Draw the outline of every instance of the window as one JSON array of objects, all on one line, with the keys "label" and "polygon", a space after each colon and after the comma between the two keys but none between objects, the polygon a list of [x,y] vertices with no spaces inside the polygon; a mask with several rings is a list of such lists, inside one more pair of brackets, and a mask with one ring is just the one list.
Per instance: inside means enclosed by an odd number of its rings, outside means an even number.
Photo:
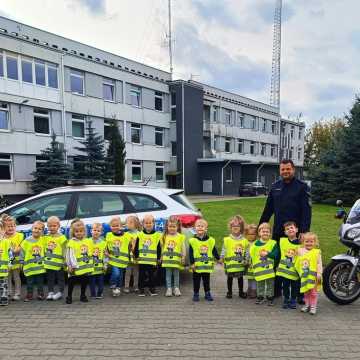
[{"label": "window", "polygon": [[0,52],[0,77],[3,77],[4,75],[3,60],[3,56]]},{"label": "window", "polygon": [[298,137],[299,140],[303,139],[302,138],[302,128],[299,128]]},{"label": "window", "polygon": [[131,204],[133,208],[134,212],[140,212],[166,209],[166,206],[153,197],[143,194],[136,194],[126,193],[125,195]]},{"label": "window", "polygon": [[142,180],[142,165],[141,161],[132,161],[131,166],[132,181],[135,182],[141,182]]},{"label": "window", "polygon": [[84,95],[84,74],[83,72],[72,69],[70,71],[70,80],[71,92],[77,94]]},{"label": "window", "polygon": [[230,149],[231,139],[229,138],[225,138],[225,151],[226,153],[230,153]]},{"label": "window", "polygon": [[80,192],[79,195],[76,210],[76,217],[81,218],[108,216],[123,214],[125,206],[123,201],[120,197],[119,193],[103,192],[98,192],[84,193]]},{"label": "window", "polygon": [[242,140],[238,140],[238,152],[240,153],[244,153],[244,141]]},{"label": "window", "polygon": [[295,130],[295,126],[291,126],[290,133],[291,139],[295,138],[294,137]]},{"label": "window", "polygon": [[261,154],[262,156],[266,156],[266,144],[265,143],[261,143]]},{"label": "window", "polygon": [[159,111],[163,111],[163,93],[156,91],[155,92],[155,110]]},{"label": "window", "polygon": [[39,155],[37,155],[36,158],[36,170],[40,169],[43,165],[45,163],[49,160],[49,158],[45,156]]},{"label": "window", "polygon": [[141,142],[141,125],[139,124],[133,124],[132,122],[131,127],[131,142],[136,144],[140,144]]},{"label": "window", "polygon": [[164,139],[163,141],[164,133],[164,129],[162,128],[156,127],[155,130],[155,145],[158,146],[164,146]]},{"label": "window", "polygon": [[302,153],[302,149],[300,146],[298,149],[298,160],[301,160]]},{"label": "window", "polygon": [[176,94],[175,92],[171,92],[171,121],[176,121]]},{"label": "window", "polygon": [[231,111],[229,110],[225,110],[225,124],[230,125],[231,125]]},{"label": "window", "polygon": [[142,106],[141,105],[141,88],[133,86],[131,87],[130,93],[131,105],[138,107]]},{"label": "window", "polygon": [[111,134],[110,130],[112,123],[112,121],[106,120],[104,120],[104,139],[108,141],[111,140]]},{"label": "window", "polygon": [[271,123],[271,132],[272,134],[276,134],[277,133],[276,128],[276,123],[277,122],[273,121]]},{"label": "window", "polygon": [[276,157],[277,155],[277,148],[275,144],[271,144],[271,157]]},{"label": "window", "polygon": [[289,152],[289,159],[293,159],[294,152],[294,148],[295,147],[291,146]]},{"label": "window", "polygon": [[22,61],[22,81],[24,82],[33,83],[32,63],[33,62],[23,59]]},{"label": "window", "polygon": [[267,123],[266,119],[261,119],[261,130],[262,132],[266,132],[267,128],[266,123],[267,125]]},{"label": "window", "polygon": [[175,92],[171,92],[171,106],[176,106],[176,94]]},{"label": "window", "polygon": [[242,113],[238,113],[238,125],[240,128],[244,128],[244,114]]},{"label": "window", "polygon": [[103,99],[107,101],[111,101],[114,102],[115,100],[115,83],[113,80],[109,79],[103,79]]},{"label": "window", "polygon": [[11,79],[18,80],[18,63],[17,58],[8,56],[6,56],[7,75],[8,78]]},{"label": "window", "polygon": [[10,155],[6,154],[0,154],[0,181],[5,181],[12,180],[12,159]]},{"label": "window", "polygon": [[57,65],[48,63],[47,66],[48,82],[48,86],[54,88],[58,88],[58,80]]},{"label": "window", "polygon": [[78,115],[72,114],[72,136],[75,138],[85,138],[85,120],[83,116],[82,115]]},{"label": "window", "polygon": [[213,109],[213,122],[217,122],[218,118],[218,107],[215,106]]},{"label": "window", "polygon": [[15,218],[17,223],[20,225],[31,224],[37,220],[46,221],[51,216],[57,216],[61,220],[67,220],[67,211],[72,195],[71,193],[62,193],[64,194],[59,194],[41,197],[24,203],[16,207],[9,211],[9,215]]},{"label": "window", "polygon": [[225,170],[225,178],[226,182],[232,182],[233,180],[233,171],[232,167],[228,165],[224,170]]},{"label": "window", "polygon": [[8,105],[6,104],[0,104],[0,130],[9,130],[9,114]]},{"label": "window", "polygon": [[250,144],[250,154],[254,155],[255,153],[255,142],[251,141]]},{"label": "window", "polygon": [[255,117],[251,116],[250,119],[250,129],[255,129],[256,121]]},{"label": "window", "polygon": [[34,127],[35,133],[42,134],[50,134],[50,119],[49,112],[48,110],[38,109],[34,109]]},{"label": "window", "polygon": [[176,158],[177,154],[177,145],[176,147],[177,143],[175,142],[171,142],[171,156],[175,156]]},{"label": "window", "polygon": [[37,85],[41,85],[44,86],[46,85],[45,72],[45,62],[38,60],[36,60],[35,63],[35,81]]},{"label": "window", "polygon": [[156,180],[157,182],[161,182],[165,181],[164,172],[164,163],[160,162],[156,162]]}]

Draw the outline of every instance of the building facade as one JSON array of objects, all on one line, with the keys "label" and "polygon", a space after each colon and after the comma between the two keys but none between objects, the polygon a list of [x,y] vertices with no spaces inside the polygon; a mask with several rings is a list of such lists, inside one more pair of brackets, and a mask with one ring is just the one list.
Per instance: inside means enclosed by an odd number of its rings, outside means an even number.
[{"label": "building facade", "polygon": [[179,81],[172,82],[169,73],[14,21],[0,16],[0,193],[8,195],[29,194],[33,170],[44,161],[40,151],[49,146],[52,132],[56,134],[58,140],[64,148],[67,162],[75,167],[79,153],[76,149],[85,137],[86,122],[90,120],[96,132],[106,139],[109,122],[115,120],[126,145],[125,184],[140,184],[147,183],[154,186],[184,188],[186,193],[237,194],[240,183],[250,181],[260,181],[268,185],[276,179],[278,162],[281,156],[291,156],[301,169],[303,161],[303,124],[282,120],[274,107],[197,82]]}]

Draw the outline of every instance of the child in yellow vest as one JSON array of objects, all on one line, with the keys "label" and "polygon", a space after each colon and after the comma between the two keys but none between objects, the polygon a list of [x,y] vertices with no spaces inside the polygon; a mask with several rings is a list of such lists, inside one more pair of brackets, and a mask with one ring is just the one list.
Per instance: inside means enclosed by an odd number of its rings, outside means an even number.
[{"label": "child in yellow vest", "polygon": [[205,293],[205,299],[208,301],[214,301],[210,291],[210,276],[214,269],[215,260],[219,261],[220,259],[219,255],[215,246],[215,239],[207,234],[208,224],[206,220],[202,219],[198,219],[195,223],[195,229],[196,233],[194,237],[189,239],[189,257],[192,273],[193,271],[193,301],[198,302],[199,300],[199,293],[201,280],[202,280]]},{"label": "child in yellow vest", "polygon": [[139,265],[134,261],[133,252],[135,245],[138,233],[141,229],[141,225],[139,219],[136,215],[129,215],[126,219],[126,226],[128,234],[132,237],[131,244],[130,261],[125,273],[125,278],[124,293],[128,293],[133,290],[136,294],[139,290],[138,288],[139,270]]},{"label": "child in yellow vest", "polygon": [[20,262],[23,266],[23,270],[27,283],[27,294],[24,300],[26,302],[33,300],[33,293],[35,286],[37,289],[37,300],[44,300],[44,275],[46,271],[44,265],[45,243],[44,245],[43,233],[45,226],[41,221],[36,221],[32,226],[32,235],[24,240],[21,245]]},{"label": "child in yellow vest", "polygon": [[4,225],[2,220],[0,217],[0,306],[8,306],[8,280],[9,260],[10,244],[9,240],[4,238],[5,231],[4,230]]},{"label": "child in yellow vest", "polygon": [[320,252],[318,238],[316,234],[309,232],[303,235],[303,246],[298,249],[298,256],[295,263],[295,267],[300,277],[300,292],[304,294],[305,306],[300,310],[303,312],[308,312],[312,315],[315,315],[317,311],[318,289],[321,285],[322,267],[321,250]]},{"label": "child in yellow vest", "polygon": [[299,295],[299,277],[295,268],[295,264],[297,252],[301,244],[299,239],[297,238],[298,228],[295,222],[289,221],[284,224],[284,231],[287,236],[279,239],[281,258],[275,275],[281,278],[283,299],[283,308],[296,309],[296,301]]},{"label": "child in yellow vest", "polygon": [[164,233],[162,239],[162,252],[161,261],[162,265],[165,269],[166,275],[166,297],[171,297],[174,292],[174,296],[182,296],[179,287],[179,279],[180,269],[183,269],[186,254],[185,241],[185,237],[182,233],[181,222],[176,216],[170,216],[165,225]]},{"label": "child in yellow vest", "polygon": [[[15,219],[7,215],[2,216],[4,227],[4,237],[9,240],[11,248],[10,255],[10,262],[8,282],[8,293],[11,298],[16,301],[20,300],[21,290],[21,278],[20,276],[21,268],[19,260],[19,257],[21,249],[21,244],[24,239],[24,234],[16,231],[16,224]],[[12,285],[14,281],[14,286]]]},{"label": "child in yellow vest", "polygon": [[248,262],[248,249],[249,245],[247,239],[243,237],[245,225],[245,221],[240,215],[236,215],[229,220],[228,225],[230,235],[224,238],[222,251],[220,256],[222,264],[224,262],[225,271],[227,278],[227,286],[228,290],[225,298],[232,298],[233,279],[237,278],[238,281],[239,297],[246,298],[246,292],[244,292],[244,286],[243,277],[245,273],[245,269]]},{"label": "child in yellow vest", "polygon": [[71,304],[73,291],[75,284],[79,281],[81,289],[80,302],[88,302],[86,294],[86,290],[89,280],[89,276],[93,271],[93,257],[92,259],[93,247],[92,240],[87,238],[86,235],[87,231],[84,223],[79,219],[74,219],[71,224],[70,229],[70,239],[67,244],[66,253],[66,262],[69,276],[68,283],[68,293],[66,299],[66,304]]},{"label": "child in yellow vest", "polygon": [[103,225],[100,223],[93,223],[92,226],[91,233],[92,237],[91,238],[93,245],[93,256],[94,271],[90,274],[89,281],[91,298],[100,299],[103,297],[104,281],[104,273],[106,272],[108,259],[105,254],[106,250],[106,240],[102,237],[103,229]]},{"label": "child in yellow vest", "polygon": [[274,267],[274,263],[279,255],[279,250],[276,241],[270,239],[271,233],[271,226],[267,223],[263,223],[259,225],[258,232],[259,238],[251,248],[250,253],[251,260],[254,271],[254,276],[257,283],[257,297],[256,304],[262,304],[266,298],[269,306],[274,305],[274,280],[275,276]]},{"label": "child in yellow vest", "polygon": [[[248,281],[248,285],[247,296],[249,299],[253,299],[257,297],[256,285],[256,281],[253,273],[253,269],[252,265],[250,260],[250,262],[247,267],[246,274],[247,279]],[[257,232],[258,232],[257,228],[258,228],[256,224],[248,224],[245,228],[244,237],[248,240],[249,246],[248,250],[249,252],[249,257],[250,255],[250,250],[253,245],[254,245],[257,238]]]},{"label": "child in yellow vest", "polygon": [[[64,264],[65,262],[65,251],[67,239],[66,236],[60,233],[60,220],[57,216],[52,216],[47,219],[48,234],[44,236],[45,256],[44,264],[46,271],[48,294],[46,300],[58,300],[62,298],[64,292],[65,282]],[[54,291],[56,281],[58,286],[58,292]]]},{"label": "child in yellow vest", "polygon": [[155,271],[160,260],[161,254],[161,240],[162,234],[155,231],[155,218],[151,215],[145,215],[142,222],[143,230],[139,232],[135,243],[134,254],[135,260],[137,260],[139,264],[139,296],[145,296],[145,290],[146,284],[149,289],[149,293],[152,297],[158,295],[155,288]]},{"label": "child in yellow vest", "polygon": [[109,259],[108,263],[111,267],[110,287],[112,291],[114,297],[119,296],[123,287],[124,279],[124,274],[125,270],[128,265],[130,258],[130,254],[132,237],[124,231],[124,225],[121,221],[120,217],[115,217],[110,220],[109,226],[110,224],[111,231],[106,234],[107,251]]}]

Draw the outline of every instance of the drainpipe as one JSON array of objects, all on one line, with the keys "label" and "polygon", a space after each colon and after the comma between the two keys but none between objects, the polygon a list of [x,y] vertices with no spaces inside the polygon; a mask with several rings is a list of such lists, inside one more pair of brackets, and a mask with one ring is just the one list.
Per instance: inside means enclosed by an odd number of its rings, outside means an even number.
[{"label": "drainpipe", "polygon": [[[124,128],[123,135],[123,139],[125,146],[125,150],[126,152],[127,137],[127,122],[126,117],[125,115],[123,122],[123,130]],[[125,156],[124,167],[124,183],[128,182],[127,181],[127,177],[128,173],[127,168],[127,151]],[[125,92],[127,87],[125,82],[123,82],[122,85],[123,86],[122,93],[122,102],[124,106],[125,104],[126,95]]]},{"label": "drainpipe", "polygon": [[64,58],[65,54],[63,52],[61,55],[61,63],[62,83],[62,108],[61,112],[62,116],[63,135],[64,151],[64,156],[65,164],[69,163],[68,162],[67,142],[67,129],[66,118],[65,97],[65,75]]},{"label": "drainpipe", "polygon": [[257,182],[259,182],[260,174],[260,170],[262,169],[265,164],[266,163],[262,163],[257,169]]},{"label": "drainpipe", "polygon": [[185,122],[184,113],[184,83],[182,80],[182,178],[184,193],[185,191],[185,163],[184,165],[185,157],[185,138],[184,140],[185,135],[184,124],[185,126],[184,120]]},{"label": "drainpipe", "polygon": [[222,167],[221,172],[221,195],[224,196],[224,169],[230,164],[231,160],[228,160],[224,166]]}]

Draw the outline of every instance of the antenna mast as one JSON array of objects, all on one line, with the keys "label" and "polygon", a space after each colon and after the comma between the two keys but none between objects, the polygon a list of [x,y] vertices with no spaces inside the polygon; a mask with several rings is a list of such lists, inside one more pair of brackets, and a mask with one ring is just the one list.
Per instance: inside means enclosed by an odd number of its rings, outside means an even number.
[{"label": "antenna mast", "polygon": [[281,53],[281,24],[282,4],[282,0],[276,0],[276,4],[274,16],[273,33],[273,39],[272,62],[271,89],[270,94],[270,105],[276,107],[280,114],[280,75]]},{"label": "antenna mast", "polygon": [[168,32],[169,30],[168,39],[169,52],[170,66],[170,75],[171,81],[173,78],[173,60],[172,41],[172,31],[171,12],[171,0],[168,0],[168,23],[169,27]]}]

